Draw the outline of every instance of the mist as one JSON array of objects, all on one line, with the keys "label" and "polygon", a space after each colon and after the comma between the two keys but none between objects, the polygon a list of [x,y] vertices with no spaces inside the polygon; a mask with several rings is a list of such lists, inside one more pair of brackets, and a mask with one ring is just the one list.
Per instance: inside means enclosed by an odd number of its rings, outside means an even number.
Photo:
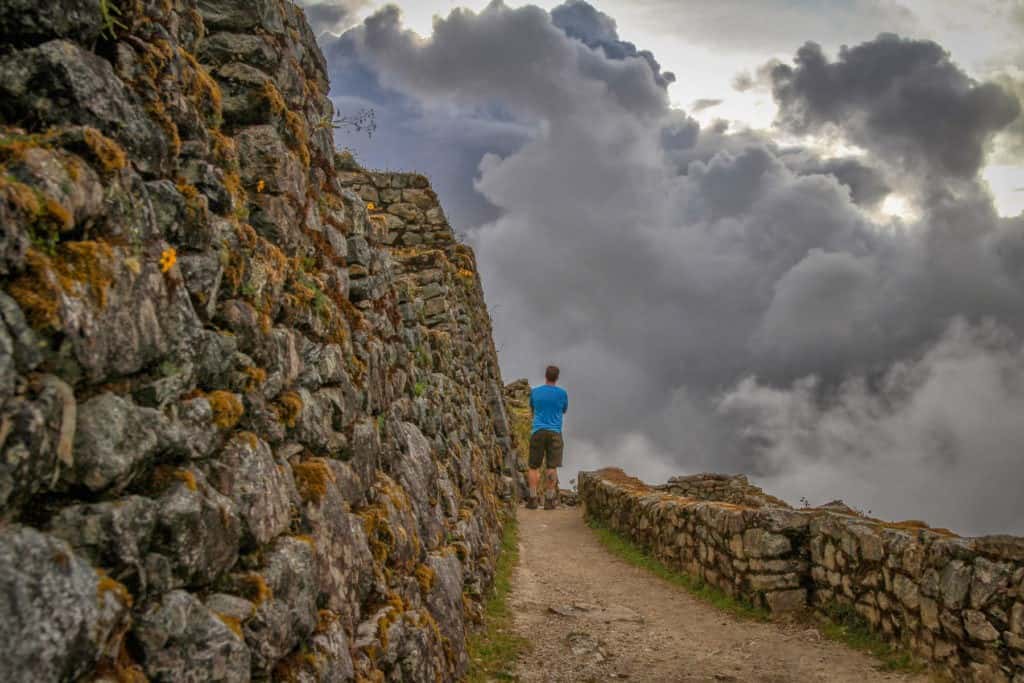
[{"label": "mist", "polygon": [[[337,138],[370,167],[409,168],[430,174],[453,224],[476,250],[505,378],[528,377],[537,384],[545,364],[558,364],[572,401],[566,425],[566,480],[577,470],[613,464],[650,481],[698,471],[743,472],[781,498],[819,503],[838,498],[882,518],[919,518],[966,533],[1024,532],[1024,469],[1020,465],[1024,315],[1024,217],[1000,217],[980,173],[991,154],[1012,154],[1013,133],[1020,125],[1020,104],[1010,85],[972,79],[938,43],[885,34],[831,54],[815,42],[794,45],[791,59],[750,64],[760,81],[742,86],[769,89],[779,110],[772,130],[749,130],[722,121],[706,127],[669,103],[668,90],[686,71],[665,72],[654,54],[620,37],[613,18],[580,1],[549,11],[531,6],[512,9],[496,1],[480,13],[458,10],[436,20],[430,37],[408,31],[397,8],[386,7],[342,34],[322,36],[338,111],[375,108],[379,130],[372,140],[344,133]],[[880,209],[891,198],[908,207],[897,216]]]}]

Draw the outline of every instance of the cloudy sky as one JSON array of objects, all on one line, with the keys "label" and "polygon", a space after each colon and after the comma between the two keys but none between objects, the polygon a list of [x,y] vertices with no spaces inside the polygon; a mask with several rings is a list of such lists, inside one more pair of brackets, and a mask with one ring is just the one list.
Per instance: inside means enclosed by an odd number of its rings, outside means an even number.
[{"label": "cloudy sky", "polygon": [[355,0],[306,5],[328,60],[335,106],[343,115],[373,107],[379,127],[373,137],[340,130],[337,139],[368,166],[428,172],[455,227],[476,249],[505,377],[539,380],[544,364],[557,362],[573,399],[566,433],[569,471],[614,463],[649,480],[698,471],[745,472],[776,495],[819,503],[837,498],[886,518],[920,518],[967,533],[1024,532],[1024,189],[1024,47],[1024,1],[815,0],[811,1],[571,0],[565,3],[403,2],[393,5]]}]

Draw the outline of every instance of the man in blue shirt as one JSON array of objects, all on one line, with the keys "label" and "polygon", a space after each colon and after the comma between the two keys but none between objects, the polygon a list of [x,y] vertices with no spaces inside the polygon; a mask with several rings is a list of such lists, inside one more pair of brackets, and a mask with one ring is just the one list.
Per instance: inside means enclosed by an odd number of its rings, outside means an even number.
[{"label": "man in blue shirt", "polygon": [[528,477],[529,493],[527,507],[535,510],[538,506],[538,489],[540,477],[540,469],[543,465],[547,471],[546,482],[545,509],[556,509],[558,491],[557,468],[561,466],[563,453],[562,428],[563,416],[567,412],[568,400],[567,392],[556,384],[560,374],[557,366],[547,366],[545,373],[546,384],[532,389],[530,399],[530,405],[533,417],[530,445]]}]

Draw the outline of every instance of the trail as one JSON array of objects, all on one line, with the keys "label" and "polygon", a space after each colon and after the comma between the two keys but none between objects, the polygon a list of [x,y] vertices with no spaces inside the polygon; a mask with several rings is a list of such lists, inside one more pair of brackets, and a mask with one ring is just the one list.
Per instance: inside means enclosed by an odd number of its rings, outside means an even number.
[{"label": "trail", "polygon": [[687,592],[619,559],[606,550],[583,521],[579,508],[562,508],[552,511],[519,509],[520,538],[520,563],[513,577],[512,604],[517,632],[533,643],[533,652],[518,663],[516,673],[520,681],[544,683],[625,680],[663,683],[713,681],[769,683],[800,683],[816,681],[870,683],[881,681],[926,682],[927,676],[882,672],[873,658],[822,638],[816,630],[797,624],[762,623],[740,620],[690,596]]}]

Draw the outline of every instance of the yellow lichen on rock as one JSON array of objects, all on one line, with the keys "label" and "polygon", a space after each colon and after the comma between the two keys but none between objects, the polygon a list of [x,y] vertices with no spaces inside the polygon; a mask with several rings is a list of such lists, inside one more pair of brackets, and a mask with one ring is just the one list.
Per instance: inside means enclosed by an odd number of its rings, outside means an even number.
[{"label": "yellow lichen on rock", "polygon": [[227,391],[219,390],[209,393],[207,397],[213,412],[215,424],[222,429],[229,429],[235,426],[244,413],[244,407],[236,395]]},{"label": "yellow lichen on rock", "polygon": [[292,391],[287,391],[282,394],[278,400],[278,414],[282,422],[291,429],[295,427],[303,410],[303,402],[300,395],[296,392]]},{"label": "yellow lichen on rock", "polygon": [[432,589],[436,580],[436,574],[430,567],[425,564],[420,564],[415,571],[415,576],[421,590],[424,595],[428,594]]},{"label": "yellow lichen on rock", "polygon": [[127,166],[127,156],[121,146],[92,127],[84,127],[83,132],[83,138],[86,145],[101,165],[102,169],[108,172],[114,172],[123,169]]},{"label": "yellow lichen on rock", "polygon": [[93,241],[80,241],[60,244],[52,257],[32,247],[25,255],[26,271],[8,285],[8,292],[20,304],[35,328],[57,327],[59,323],[60,297],[65,295],[80,298],[89,297],[101,309],[106,307],[108,292],[114,278],[111,246],[103,242]]},{"label": "yellow lichen on rock", "polygon": [[244,634],[242,628],[241,621],[237,618],[223,613],[215,612],[215,616],[240,638],[244,638]]},{"label": "yellow lichen on rock", "polygon": [[132,596],[128,590],[123,584],[112,578],[103,569],[96,569],[96,573],[98,578],[97,587],[97,599],[102,607],[107,594],[113,594],[118,601],[126,607],[130,608],[133,604],[133,600]]},{"label": "yellow lichen on rock", "polygon": [[298,492],[303,501],[319,503],[327,493],[328,484],[335,481],[335,475],[325,460],[318,458],[312,458],[292,466],[293,475]]},{"label": "yellow lichen on rock", "polygon": [[251,572],[238,578],[237,581],[240,589],[245,598],[258,607],[271,598],[273,593],[263,576],[255,572]]},{"label": "yellow lichen on rock", "polygon": [[263,98],[267,101],[271,111],[278,116],[283,116],[287,109],[285,102],[280,92],[272,80],[267,80],[264,84],[262,91]]}]

